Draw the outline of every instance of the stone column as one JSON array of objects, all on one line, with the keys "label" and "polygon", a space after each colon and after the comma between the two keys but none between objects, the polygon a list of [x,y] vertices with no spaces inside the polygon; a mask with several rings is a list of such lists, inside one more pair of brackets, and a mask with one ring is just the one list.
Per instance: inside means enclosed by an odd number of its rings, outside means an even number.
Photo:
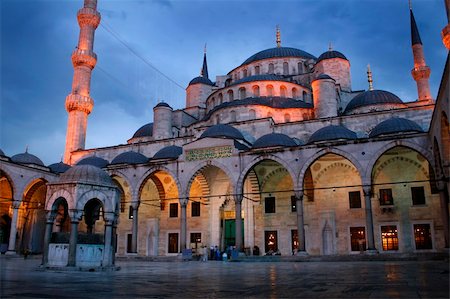
[{"label": "stone column", "polygon": [[438,182],[437,183],[437,187],[439,191],[441,215],[443,223],[445,242],[445,248],[449,248],[449,220],[448,199],[448,190],[446,193],[445,182],[441,181],[440,181]]},{"label": "stone column", "polygon": [[43,252],[42,261],[42,265],[44,266],[48,264],[48,260],[49,246],[51,239],[52,232],[53,228],[53,224],[55,219],[55,214],[51,211],[46,211],[47,215],[46,220],[46,226],[44,238]]},{"label": "stone column", "polygon": [[8,250],[6,254],[11,255],[17,254],[16,253],[16,248],[17,226],[18,217],[19,209],[21,202],[19,201],[14,200],[12,204],[13,210],[13,214],[11,222],[10,236],[9,239]]},{"label": "stone column", "polygon": [[180,198],[181,213],[180,222],[180,250],[182,251],[188,247],[186,247],[187,231],[187,214],[186,210],[187,204],[189,200],[188,198]]},{"label": "stone column", "polygon": [[76,265],[76,253],[77,245],[78,229],[78,225],[82,215],[82,211],[76,210],[70,210],[71,224],[71,230],[70,234],[69,247],[68,262],[67,266],[71,267],[75,267]]},{"label": "stone column", "polygon": [[372,193],[371,188],[372,190],[371,186],[365,186],[364,185],[363,190],[365,201],[366,226],[367,246],[367,253],[377,253],[375,246],[374,234],[373,219],[372,211],[371,198]]},{"label": "stone column", "polygon": [[133,214],[132,231],[132,237],[131,252],[133,253],[137,253],[137,249],[138,229],[138,210],[140,202],[136,200],[137,201],[133,201],[131,205]]},{"label": "stone column", "polygon": [[242,216],[241,212],[242,208],[241,205],[243,198],[242,194],[238,194],[234,196],[235,204],[235,233],[235,239],[236,249],[239,251],[243,251],[243,246],[242,225]]},{"label": "stone column", "polygon": [[299,247],[298,248],[298,255],[302,255],[307,254],[306,250],[305,241],[304,220],[303,207],[303,195],[304,195],[303,191],[296,191],[295,194],[296,201],[297,221],[297,231]]},{"label": "stone column", "polygon": [[114,221],[112,229],[112,258],[111,265],[115,265],[115,259],[117,243],[117,230],[118,220],[117,220],[119,216],[117,214],[116,216],[116,221]]},{"label": "stone column", "polygon": [[104,214],[105,227],[104,236],[104,252],[103,257],[102,266],[107,267],[112,265],[112,248],[113,248],[112,244],[113,236],[112,237],[113,231],[113,225],[115,216],[114,213],[106,212]]}]

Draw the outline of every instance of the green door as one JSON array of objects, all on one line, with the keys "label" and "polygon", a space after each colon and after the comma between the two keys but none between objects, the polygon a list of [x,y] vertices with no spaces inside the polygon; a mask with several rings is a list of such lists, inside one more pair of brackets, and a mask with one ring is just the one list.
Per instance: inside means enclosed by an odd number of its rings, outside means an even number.
[{"label": "green door", "polygon": [[[226,219],[225,222],[225,246],[235,246],[236,244],[235,238],[236,224],[235,219]],[[244,222],[242,219],[242,235],[244,238]]]}]

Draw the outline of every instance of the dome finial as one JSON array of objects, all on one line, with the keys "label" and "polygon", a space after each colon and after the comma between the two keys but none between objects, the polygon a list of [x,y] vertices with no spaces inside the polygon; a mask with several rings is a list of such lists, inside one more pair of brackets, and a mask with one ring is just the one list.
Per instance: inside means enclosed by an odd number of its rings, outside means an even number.
[{"label": "dome finial", "polygon": [[25,153],[28,153],[29,145],[27,144],[26,146]]},{"label": "dome finial", "polygon": [[332,51],[333,47],[332,49],[332,42],[329,42],[329,46],[328,51]]},{"label": "dome finial", "polygon": [[205,41],[204,50],[204,54],[208,53],[207,52],[207,44]]},{"label": "dome finial", "polygon": [[374,90],[373,85],[373,83],[372,72],[370,68],[370,64],[368,64],[367,67],[367,72],[369,87],[369,91],[373,91]]},{"label": "dome finial", "polygon": [[409,8],[411,11],[412,9],[412,4],[411,0],[408,0]]},{"label": "dome finial", "polygon": [[280,28],[278,24],[276,27],[276,40],[277,48],[280,48],[281,46],[281,37]]}]

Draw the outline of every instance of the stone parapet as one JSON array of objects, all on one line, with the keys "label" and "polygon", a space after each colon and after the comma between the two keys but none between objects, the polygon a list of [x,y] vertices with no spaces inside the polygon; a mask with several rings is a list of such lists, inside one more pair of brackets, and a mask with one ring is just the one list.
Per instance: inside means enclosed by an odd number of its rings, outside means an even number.
[{"label": "stone parapet", "polygon": [[66,104],[65,102],[66,110],[69,112],[75,110],[83,111],[87,113],[88,115],[92,111],[94,104],[94,100],[90,97],[84,96],[77,94],[69,94],[66,98]]},{"label": "stone parapet", "polygon": [[84,7],[79,10],[77,14],[78,24],[79,22],[80,27],[85,26],[91,26],[95,29],[97,28],[100,23],[101,17],[100,13],[94,9],[88,7]]},{"label": "stone parapet", "polygon": [[427,79],[430,77],[431,71],[429,67],[427,66],[420,66],[412,69],[411,73],[415,81],[422,79]]},{"label": "stone parapet", "polygon": [[79,65],[86,66],[87,66],[92,69],[95,67],[97,60],[97,56],[93,51],[89,50],[83,50],[78,48],[73,51],[72,56],[72,62],[74,67],[81,66]]}]

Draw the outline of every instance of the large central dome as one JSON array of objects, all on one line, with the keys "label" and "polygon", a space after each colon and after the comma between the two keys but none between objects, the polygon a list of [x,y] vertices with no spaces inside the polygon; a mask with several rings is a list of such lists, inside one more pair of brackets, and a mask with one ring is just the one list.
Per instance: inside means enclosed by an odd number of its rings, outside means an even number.
[{"label": "large central dome", "polygon": [[273,58],[292,57],[299,57],[309,59],[317,59],[316,57],[302,50],[294,48],[286,47],[274,47],[276,48],[272,48],[261,51],[253,55],[243,62],[241,66],[244,65],[249,64],[253,62],[265,59]]}]

